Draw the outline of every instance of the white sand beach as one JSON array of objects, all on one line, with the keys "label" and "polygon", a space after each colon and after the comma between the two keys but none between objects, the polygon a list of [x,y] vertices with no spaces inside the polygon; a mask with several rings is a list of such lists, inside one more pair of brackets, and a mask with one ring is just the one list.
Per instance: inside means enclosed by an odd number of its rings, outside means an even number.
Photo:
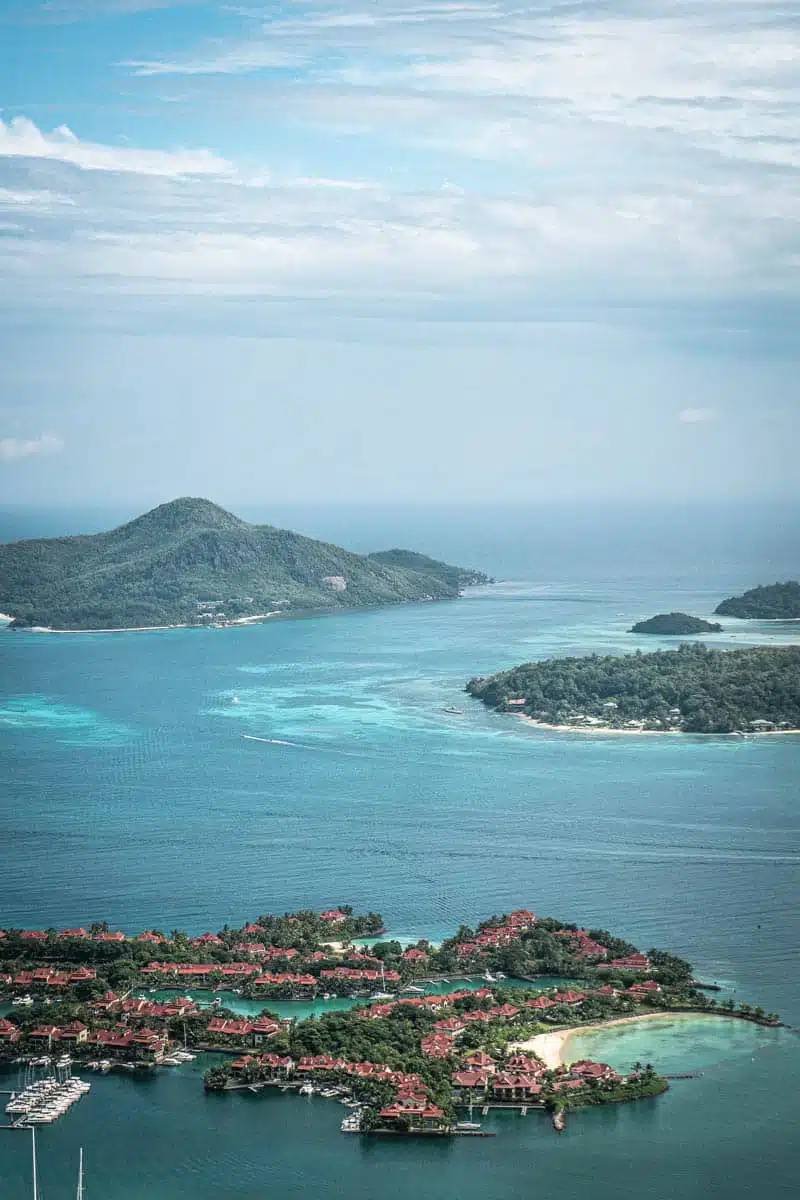
[{"label": "white sand beach", "polygon": [[563,1065],[569,1065],[574,1059],[569,1052],[568,1042],[576,1035],[601,1031],[611,1027],[656,1020],[677,1020],[696,1019],[706,1016],[713,1017],[717,1014],[699,1014],[695,1012],[655,1012],[615,1019],[608,1021],[557,1030],[536,1035],[524,1042],[514,1043],[509,1046],[509,1050],[532,1050],[551,1070]]}]

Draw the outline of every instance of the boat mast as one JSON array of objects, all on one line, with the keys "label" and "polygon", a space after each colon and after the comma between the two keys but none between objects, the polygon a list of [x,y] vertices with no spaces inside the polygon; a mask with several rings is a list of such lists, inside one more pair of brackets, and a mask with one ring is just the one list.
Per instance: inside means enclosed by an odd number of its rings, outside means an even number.
[{"label": "boat mast", "polygon": [[77,1200],[84,1200],[83,1177],[83,1150],[81,1146],[79,1154],[79,1172],[77,1194]]},{"label": "boat mast", "polygon": [[32,1137],[32,1164],[33,1186],[33,1200],[39,1200],[38,1191],[37,1165],[35,1131],[35,1128],[33,1125],[31,1129]]}]

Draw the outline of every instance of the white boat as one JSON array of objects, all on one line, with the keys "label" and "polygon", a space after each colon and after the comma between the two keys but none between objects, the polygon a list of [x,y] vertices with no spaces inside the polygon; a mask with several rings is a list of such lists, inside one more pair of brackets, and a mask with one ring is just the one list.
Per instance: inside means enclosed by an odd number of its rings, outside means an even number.
[{"label": "white boat", "polygon": [[394,995],[386,992],[376,992],[368,997],[370,1001],[382,1001],[394,999]]},{"label": "white boat", "polygon": [[424,994],[425,992],[424,987],[417,986],[413,985],[409,985],[403,989],[405,992],[409,992],[419,994]]},{"label": "white boat", "polygon": [[467,1121],[462,1122],[457,1122],[455,1126],[456,1130],[479,1130],[482,1126],[478,1123]]},{"label": "white boat", "polygon": [[32,997],[29,995],[22,995],[24,996],[12,998],[12,1006],[32,1006],[34,1002]]},{"label": "white boat", "polygon": [[341,1131],[348,1133],[357,1133],[361,1132],[361,1119],[360,1114],[354,1113],[344,1118],[341,1124]]},{"label": "white boat", "polygon": [[307,1083],[302,1085],[299,1089],[299,1094],[302,1095],[309,1096],[314,1094],[314,1087],[309,1083]]},{"label": "white boat", "polygon": [[101,1060],[98,1065],[101,1072],[104,1073],[108,1073],[113,1065],[111,1060]]},{"label": "white boat", "polygon": [[482,977],[485,981],[490,982],[496,982],[496,977],[491,974],[487,969]]}]

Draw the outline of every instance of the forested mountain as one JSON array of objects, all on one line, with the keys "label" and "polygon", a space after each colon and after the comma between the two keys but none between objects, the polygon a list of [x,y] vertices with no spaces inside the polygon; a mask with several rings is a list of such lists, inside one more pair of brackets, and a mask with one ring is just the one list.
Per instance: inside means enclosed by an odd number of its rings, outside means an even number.
[{"label": "forested mountain", "polygon": [[754,619],[800,619],[800,584],[796,580],[769,585],[762,585],[749,590],[740,596],[726,599],[717,606],[715,612],[720,615]]},{"label": "forested mountain", "polygon": [[638,622],[631,628],[630,632],[658,635],[675,636],[690,635],[721,631],[722,627],[719,623],[714,623],[680,612],[658,614],[649,619]]},{"label": "forested mountain", "polygon": [[14,625],[77,629],[128,628],[154,625],[220,623],[277,611],[368,607],[412,601],[455,598],[465,584],[486,581],[486,577],[401,550],[368,557],[273,526],[249,524],[205,499],[182,498],[160,506],[115,530],[93,535],[24,541],[0,546],[0,610],[15,617]]},{"label": "forested mountain", "polygon": [[488,677],[469,680],[466,691],[499,711],[517,712],[547,724],[628,729],[670,730],[699,733],[800,729],[800,646],[713,651],[700,644],[687,644],[674,651],[607,657],[560,658],[525,664]]}]

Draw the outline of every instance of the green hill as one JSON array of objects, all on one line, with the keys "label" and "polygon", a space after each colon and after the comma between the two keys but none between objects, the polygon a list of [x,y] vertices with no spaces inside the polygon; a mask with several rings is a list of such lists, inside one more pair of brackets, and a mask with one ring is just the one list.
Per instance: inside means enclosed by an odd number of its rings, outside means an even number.
[{"label": "green hill", "polygon": [[800,584],[796,580],[756,587],[737,597],[732,597],[721,602],[715,610],[716,614],[751,619],[800,619]]},{"label": "green hill", "polygon": [[681,636],[722,631],[722,626],[681,612],[661,613],[651,618],[636,623],[629,632],[671,636]]},{"label": "green hill", "polygon": [[158,507],[113,531],[92,535],[16,542],[0,546],[0,611],[13,615],[17,627],[34,625],[62,629],[131,628],[150,625],[219,623],[279,611],[368,607],[415,601],[456,598],[466,584],[486,581],[486,577],[401,550],[366,556],[271,526],[250,524],[205,499],[182,498]]}]

